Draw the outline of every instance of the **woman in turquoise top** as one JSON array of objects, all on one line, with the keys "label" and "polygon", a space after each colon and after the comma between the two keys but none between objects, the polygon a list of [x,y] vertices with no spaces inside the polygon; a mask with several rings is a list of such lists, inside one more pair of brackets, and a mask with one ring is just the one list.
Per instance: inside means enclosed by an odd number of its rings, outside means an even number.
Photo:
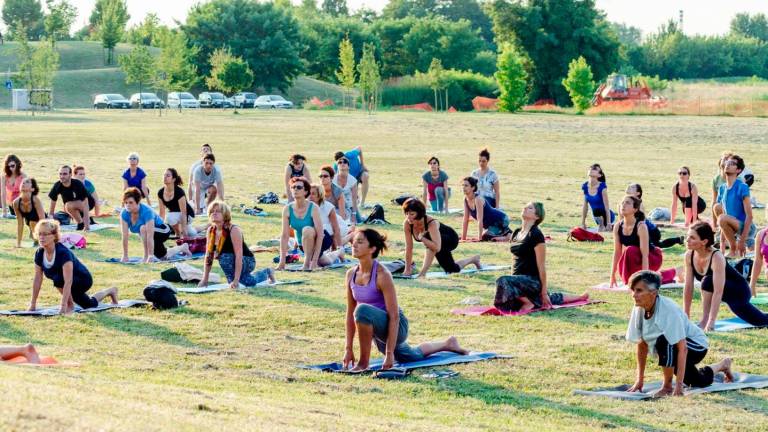
[{"label": "woman in turquoise top", "polygon": [[163,243],[169,238],[173,231],[148,205],[141,203],[141,192],[136,187],[128,187],[123,194],[123,209],[120,216],[122,239],[123,255],[121,261],[128,262],[128,240],[131,233],[139,234],[142,240],[143,250],[143,262],[148,263],[161,259],[170,258],[180,253],[184,255],[192,255],[186,243],[168,250]]},{"label": "woman in turquoise top", "polygon": [[318,207],[308,200],[310,193],[310,182],[304,177],[295,177],[290,180],[290,186],[294,201],[284,207],[282,218],[282,232],[280,244],[280,259],[277,270],[285,270],[286,256],[288,252],[288,243],[290,235],[290,229],[294,230],[297,242],[304,252],[304,260],[303,271],[311,271],[319,267],[318,261],[322,251],[324,232],[321,216]]}]

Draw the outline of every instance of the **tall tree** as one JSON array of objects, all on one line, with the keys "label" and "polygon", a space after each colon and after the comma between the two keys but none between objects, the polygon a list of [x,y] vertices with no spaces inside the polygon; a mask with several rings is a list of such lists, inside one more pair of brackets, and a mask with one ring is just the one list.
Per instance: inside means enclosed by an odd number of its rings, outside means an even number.
[{"label": "tall tree", "polygon": [[162,36],[159,42],[160,54],[157,60],[157,73],[154,80],[154,86],[165,91],[178,91],[187,90],[197,85],[200,79],[197,68],[194,63],[194,60],[198,54],[197,49],[189,46],[187,39],[184,33],[177,31]]},{"label": "tall tree", "polygon": [[222,91],[228,93],[235,93],[250,87],[253,82],[254,76],[247,64],[243,59],[232,55],[229,49],[225,48],[219,48],[211,54],[209,61],[211,67],[210,76],[206,78],[206,83],[209,88]]},{"label": "tall tree", "polygon": [[361,59],[357,66],[358,75],[359,75],[358,85],[363,103],[369,113],[373,112],[376,108],[378,104],[378,93],[381,80],[380,68],[375,58],[375,46],[366,42],[364,45]]},{"label": "tall tree", "polygon": [[[346,99],[351,96],[351,91],[355,86],[356,81],[354,48],[347,35],[339,44],[339,68],[336,72],[336,76],[339,82],[344,89],[343,105],[346,106]],[[350,100],[350,105],[354,106],[354,101]]]},{"label": "tall tree", "polygon": [[585,57],[597,79],[601,80],[617,68],[619,61],[619,43],[616,36],[605,19],[604,14],[596,9],[594,0],[529,0],[525,2],[514,2],[506,0],[494,0],[490,7],[498,42],[511,42],[525,53],[534,65],[532,76],[533,82],[533,99],[554,99],[557,103],[564,104],[568,103],[569,97],[562,85],[562,79],[567,74],[569,61],[580,56]]},{"label": "tall tree", "polygon": [[756,14],[753,16],[747,13],[738,13],[732,20],[730,24],[731,33],[739,36],[755,38],[764,42],[768,42],[768,20],[765,14],[761,13]]},{"label": "tall tree", "polygon": [[347,37],[354,47],[355,58],[361,58],[364,43],[370,43],[378,47],[379,41],[368,26],[356,19],[349,17],[334,18],[324,14],[319,14],[314,16],[302,18],[300,22],[301,27],[300,54],[305,66],[305,72],[320,79],[330,81],[338,81],[335,73],[339,67],[339,43]]},{"label": "tall tree", "polygon": [[138,83],[140,97],[139,106],[142,110],[141,95],[143,91],[143,85],[148,83],[154,78],[156,71],[156,64],[155,59],[151,54],[149,50],[146,46],[141,45],[132,49],[130,53],[126,55],[122,55],[118,58],[118,62],[125,75],[125,80],[127,84]]},{"label": "tall tree", "polygon": [[433,17],[417,20],[403,38],[401,44],[403,57],[399,60],[406,65],[405,72],[411,74],[416,71],[426,71],[429,67],[433,58],[439,58],[446,69],[469,70],[478,54],[485,46],[476,29],[472,29],[471,24],[465,20],[453,22],[441,17]]},{"label": "tall tree", "polygon": [[348,16],[349,12],[346,0],[323,0],[321,10],[325,13],[335,17],[340,16]]},{"label": "tall tree", "polygon": [[117,44],[122,38],[125,28],[126,21],[123,20],[127,16],[124,11],[126,7],[124,1],[126,0],[104,0],[100,16],[101,20],[98,25],[99,33],[102,43],[103,48],[107,49],[106,64],[110,65],[114,63],[114,49]]},{"label": "tall tree", "polygon": [[[441,93],[443,89],[447,87],[444,76],[444,69],[440,59],[433,58],[427,71],[427,76],[430,87],[433,91],[434,97],[434,103],[435,111],[440,111],[439,97],[439,93]],[[445,108],[447,110],[447,100]]]},{"label": "tall tree", "polygon": [[563,79],[562,83],[568,92],[574,107],[576,108],[577,112],[581,113],[591,106],[591,101],[595,88],[595,84],[592,72],[584,57],[581,56],[577,59],[570,61],[567,77]]},{"label": "tall tree", "polygon": [[515,112],[520,110],[524,106],[527,101],[528,85],[528,75],[524,65],[525,60],[515,47],[511,43],[506,43],[502,45],[500,54],[497,61],[497,70],[495,77],[499,85],[500,94],[498,107],[501,111],[510,112]]},{"label": "tall tree", "polygon": [[39,40],[44,31],[43,16],[42,6],[39,0],[4,0],[2,8],[2,17],[7,27],[11,32],[11,36],[16,39],[16,31],[23,28],[25,32],[23,36],[29,40]]},{"label": "tall tree", "polygon": [[102,17],[107,6],[111,3],[117,2],[118,4],[115,13],[119,21],[126,25],[130,18],[127,8],[127,0],[96,0],[96,2],[89,18],[89,23],[92,29],[96,30],[102,21]]},{"label": "tall tree", "polygon": [[59,67],[59,54],[47,43],[42,43],[33,48],[26,37],[27,31],[21,23],[14,28],[13,34],[18,45],[16,54],[19,63],[16,78],[28,91],[29,102],[33,108],[33,116],[35,107],[40,106],[50,107],[52,103],[53,79]]},{"label": "tall tree", "polygon": [[276,88],[285,91],[302,69],[302,64],[299,56],[300,48],[299,26],[290,11],[276,7],[272,2],[258,2],[254,0],[212,0],[206,3],[201,3],[192,8],[182,29],[187,36],[189,45],[200,49],[194,61],[202,75],[207,75],[210,70],[208,59],[216,48],[229,47],[233,55],[242,58],[253,72],[256,85],[266,88]]},{"label": "tall tree", "polygon": [[140,23],[131,27],[126,33],[125,40],[129,43],[136,45],[158,46],[162,37],[170,31],[169,28],[161,23],[159,17],[154,13],[147,13],[143,21]]},{"label": "tall tree", "polygon": [[65,37],[69,36],[69,32],[72,25],[77,17],[77,8],[71,4],[68,0],[46,0],[48,11],[48,15],[45,16],[44,21],[45,32],[53,47],[56,41]]},{"label": "tall tree", "polygon": [[419,18],[426,17],[431,15],[440,16],[452,21],[469,20],[473,29],[479,29],[481,37],[493,48],[494,37],[491,20],[478,0],[391,0],[383,10],[383,17],[399,19],[411,16]]}]

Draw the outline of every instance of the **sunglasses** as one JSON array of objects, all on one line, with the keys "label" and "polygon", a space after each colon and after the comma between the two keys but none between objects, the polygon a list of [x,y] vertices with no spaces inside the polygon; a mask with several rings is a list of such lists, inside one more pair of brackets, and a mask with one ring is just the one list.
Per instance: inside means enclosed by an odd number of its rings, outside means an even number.
[{"label": "sunglasses", "polygon": [[322,174],[318,176],[321,178],[330,178],[330,175],[328,174]]},{"label": "sunglasses", "polygon": [[137,161],[138,159],[139,158],[132,157],[128,159],[132,161]]},{"label": "sunglasses", "polygon": [[678,175],[686,176],[690,174],[687,172],[680,171],[679,173],[678,171]]},{"label": "sunglasses", "polygon": [[337,161],[337,164],[348,164],[348,162],[344,160],[341,160]]},{"label": "sunglasses", "polygon": [[16,164],[14,163],[10,163],[12,164],[8,164],[8,166],[11,170],[12,169],[16,168]]},{"label": "sunglasses", "polygon": [[291,189],[296,190],[303,190],[304,188],[304,186],[302,185],[295,185],[291,186]]}]

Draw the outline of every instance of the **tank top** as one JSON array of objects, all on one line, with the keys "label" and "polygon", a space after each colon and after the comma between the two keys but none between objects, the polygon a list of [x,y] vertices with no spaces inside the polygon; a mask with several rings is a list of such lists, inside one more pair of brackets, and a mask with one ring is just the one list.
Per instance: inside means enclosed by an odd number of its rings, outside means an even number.
[{"label": "tank top", "polygon": [[24,178],[20,175],[16,175],[15,181],[11,182],[10,177],[5,176],[6,202],[12,202],[19,197],[21,192],[20,188]]},{"label": "tank top", "polygon": [[765,235],[765,231],[762,237],[761,235],[760,242],[760,246],[763,259],[763,261],[767,266],[768,264],[768,246],[764,242],[766,234]]},{"label": "tank top", "polygon": [[689,195],[686,197],[681,196],[680,193],[679,187],[680,185],[678,181],[675,186],[676,190],[676,194],[679,199],[686,208],[692,208],[692,186],[690,182],[688,182],[688,189]]},{"label": "tank top", "polygon": [[[225,237],[219,255],[227,253],[234,254],[234,247],[231,238],[231,227],[225,230]],[[245,257],[253,257],[253,254],[248,247],[244,239],[243,238],[242,245],[242,255]]]},{"label": "tank top", "polygon": [[364,285],[359,285],[355,283],[357,273],[360,265],[356,266],[349,283],[353,298],[360,304],[367,304],[378,308],[382,310],[386,311],[386,305],[383,294],[377,287],[376,283],[378,266],[378,260],[373,260],[373,262],[370,279],[368,283]]},{"label": "tank top", "polygon": [[[484,199],[483,210],[484,208],[484,215],[482,223],[485,228],[497,226],[503,226],[506,215],[501,211],[491,206],[488,201]],[[468,204],[466,198],[464,200],[466,209],[469,213],[472,218],[477,219],[477,208],[471,209]]]},{"label": "tank top", "polygon": [[304,170],[305,166],[303,163],[300,170],[296,170],[293,166],[293,165],[289,163],[288,166],[291,171],[290,176],[290,178],[303,177],[304,175]]},{"label": "tank top", "polygon": [[[746,280],[726,261],[725,270],[725,279],[724,292],[728,289],[731,284],[736,283],[746,284]],[[691,264],[693,275],[697,281],[701,281],[706,277],[711,277],[713,275],[713,271],[711,267],[713,258],[716,253],[722,253],[719,251],[714,251],[710,257],[706,272],[703,274],[698,273],[694,264],[694,254],[691,252]],[[701,288],[707,291],[711,291],[711,289],[707,290],[703,283]],[[712,284],[711,283],[706,285],[711,288]]]},{"label": "tank top", "polygon": [[15,201],[17,206],[19,210],[19,215],[22,219],[28,223],[31,222],[39,222],[39,217],[34,204],[34,196],[30,203],[30,211],[24,211],[21,197],[18,197]]},{"label": "tank top", "polygon": [[640,247],[640,241],[639,236],[637,232],[639,223],[644,221],[636,220],[635,224],[630,235],[624,235],[623,231],[624,223],[622,220],[620,223],[618,231],[619,239],[621,244],[626,247],[633,246]]},{"label": "tank top", "polygon": [[304,217],[300,219],[294,214],[294,204],[289,205],[289,223],[290,227],[294,229],[298,245],[302,245],[302,231],[304,227],[312,227],[314,224],[312,216],[312,210],[315,203],[309,202]]}]

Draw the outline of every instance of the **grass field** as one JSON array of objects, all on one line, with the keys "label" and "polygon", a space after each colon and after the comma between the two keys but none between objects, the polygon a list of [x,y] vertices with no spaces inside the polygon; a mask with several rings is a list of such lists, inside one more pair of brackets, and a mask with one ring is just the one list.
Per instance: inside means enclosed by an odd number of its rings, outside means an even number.
[{"label": "grass field", "polygon": [[[732,392],[640,403],[573,396],[572,390],[633,382],[635,347],[622,340],[632,302],[627,294],[592,291],[605,304],[514,318],[453,316],[448,312],[467,296],[492,302],[495,275],[397,283],[399,301],[411,322],[412,343],[456,334],[470,350],[503,352],[513,358],[451,367],[461,376],[437,381],[416,375],[393,382],[303,371],[295,365],[340,360],[343,355],[345,298],[341,270],[309,274],[305,285],[184,297],[190,305],[170,312],[136,309],[68,317],[0,319],[0,343],[36,343],[43,354],[82,364],[79,368],[47,370],[0,366],[0,389],[4,395],[0,430],[352,430],[591,430],[606,428],[617,430],[718,431],[768,430],[768,390]],[[305,153],[313,173],[338,150],[362,144],[372,175],[371,202],[385,203],[392,249],[385,257],[403,256],[402,214],[388,201],[397,194],[420,192],[420,178],[431,155],[437,155],[454,183],[474,169],[477,151],[487,145],[502,180],[502,204],[518,224],[518,209],[532,199],[544,201],[548,215],[542,229],[554,239],[547,249],[550,289],[578,293],[608,278],[612,245],[566,243],[566,231],[580,221],[582,184],[588,164],[599,161],[606,171],[612,207],[629,181],[643,184],[647,208],[670,205],[670,189],[680,165],[690,166],[694,181],[707,190],[719,153],[728,148],[742,154],[758,177],[752,193],[766,201],[765,120],[741,118],[454,114],[307,112],[183,112],[156,118],[152,113],[65,111],[36,117],[0,114],[0,153],[15,152],[46,192],[55,178],[58,164],[83,162],[102,197],[117,202],[126,153],[137,150],[155,191],[166,167],[174,166],[186,172],[203,142],[210,142],[224,171],[228,202],[250,204],[257,193],[280,191],[284,165],[292,152]],[[77,253],[93,273],[98,287],[118,285],[124,298],[140,298],[143,287],[168,265],[125,267],[99,262],[119,255],[120,241],[117,231],[88,234],[89,248]],[[13,249],[14,222],[0,220],[0,308],[23,308],[29,303],[33,249]],[[736,370],[768,375],[766,331],[710,335],[709,361],[732,355]],[[279,206],[268,206],[268,218],[235,217],[249,244],[279,236]],[[485,263],[510,263],[510,252],[499,244],[462,244],[456,252],[459,257],[481,252]],[[665,266],[681,264],[682,247],[665,250]],[[56,304],[59,297],[47,281],[39,304]],[[660,369],[649,365],[646,382],[660,379]],[[268,265],[273,255],[257,253],[257,266]],[[140,251],[135,237],[129,246],[133,256]],[[442,218],[458,229],[460,217]],[[680,303],[681,291],[665,293]],[[696,295],[694,319],[701,315]],[[758,224],[765,224],[763,213],[756,213]],[[732,316],[724,305],[720,317]]]},{"label": "grass field", "polygon": [[[104,64],[105,54],[100,42],[61,41],[56,44],[60,55],[60,69],[54,79],[54,107],[59,108],[91,108],[94,96],[100,93],[119,93],[126,97],[139,91],[139,85],[125,83],[125,75],[116,65],[108,66]],[[269,91],[284,95],[289,99],[299,104],[314,96],[324,99],[329,98],[340,104],[342,92],[338,86],[302,76],[296,79],[292,86],[285,92]],[[5,83],[5,72],[9,70],[13,73],[17,68],[15,54],[18,44],[14,42],[7,42],[0,46],[0,73]],[[0,92],[0,109],[10,107],[10,94],[3,88]],[[115,57],[129,53],[133,46],[128,44],[118,44],[115,50]],[[208,89],[202,88],[190,90],[195,95]],[[159,55],[160,49],[150,48],[152,54]],[[145,86],[144,91],[154,91]],[[20,86],[16,83],[16,89]]]}]

